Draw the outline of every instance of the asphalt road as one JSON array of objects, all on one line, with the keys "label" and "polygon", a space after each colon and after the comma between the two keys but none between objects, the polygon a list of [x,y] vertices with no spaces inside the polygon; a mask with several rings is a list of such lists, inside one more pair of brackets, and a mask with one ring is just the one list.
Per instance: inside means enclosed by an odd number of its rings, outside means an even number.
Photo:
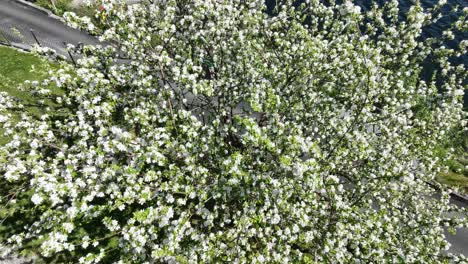
[{"label": "asphalt road", "polygon": [[80,42],[86,44],[100,44],[97,39],[83,32],[68,27],[62,22],[49,16],[44,12],[18,2],[14,0],[0,0],[0,33],[16,45],[27,47],[37,42],[31,32],[32,30],[42,46],[52,48],[62,55],[67,55],[65,47],[63,43],[64,42],[76,45]]},{"label": "asphalt road", "polygon": [[[468,228],[460,228],[459,230],[458,228],[456,235],[452,235],[447,232],[446,233],[447,240],[452,244],[452,246],[449,251],[449,252],[456,253],[460,253],[466,256],[468,256]],[[467,202],[452,198],[451,199],[451,203],[456,205],[460,207],[467,207]]]},{"label": "asphalt road", "polygon": [[[90,44],[100,44],[97,39],[85,33],[68,27],[58,20],[50,17],[44,12],[25,5],[21,4],[14,0],[0,0],[0,37],[5,36],[12,42],[18,46],[25,45],[31,45],[36,42],[30,30],[35,31],[35,34],[42,46],[53,48],[60,54],[67,56],[63,42],[69,43],[75,45],[79,43]],[[461,253],[468,257],[468,229],[459,229],[457,235],[454,236],[447,234],[447,238],[452,245],[451,252],[457,253]],[[466,207],[468,203],[457,201],[452,201],[459,206]]]}]

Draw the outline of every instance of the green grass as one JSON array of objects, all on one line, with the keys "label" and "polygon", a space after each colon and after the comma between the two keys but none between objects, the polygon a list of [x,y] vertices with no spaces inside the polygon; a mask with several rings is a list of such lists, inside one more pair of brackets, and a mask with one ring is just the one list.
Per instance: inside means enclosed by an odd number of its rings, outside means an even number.
[{"label": "green grass", "polygon": [[37,56],[6,47],[0,47],[0,89],[3,91],[7,91],[13,95],[25,98],[29,93],[18,90],[18,86],[27,80],[43,80],[47,75],[48,70],[52,68],[52,64],[45,60]]},{"label": "green grass", "polygon": [[437,177],[437,181],[443,184],[450,186],[459,188],[464,194],[468,193],[468,177],[462,174],[449,171],[450,172],[445,172],[438,175]]},{"label": "green grass", "polygon": [[69,11],[70,11],[70,3],[73,1],[69,0],[55,0],[55,2],[54,6],[50,0],[36,0],[35,3],[37,5],[50,10],[56,14],[59,15],[63,15],[64,12]]},{"label": "green grass", "polygon": [[[22,101],[25,106],[26,111],[38,115],[42,114],[45,108],[37,105],[34,99],[28,91],[22,89],[23,84],[26,80],[35,81],[43,81],[48,75],[49,70],[58,68],[58,65],[37,56],[6,47],[0,46],[0,92],[6,92],[11,96]],[[3,137],[0,130],[0,145],[5,143],[7,139]]]},{"label": "green grass", "polygon": [[55,0],[55,6],[53,5],[52,4],[50,0],[36,0],[35,3],[37,5],[50,10],[55,14],[59,16],[61,16],[66,12],[74,12],[80,16],[87,16],[91,18],[93,18],[96,10],[97,10],[97,6],[90,6],[92,7],[83,6],[76,8],[72,7],[71,4],[72,0]]},{"label": "green grass", "polygon": [[[443,160],[443,164],[448,167],[448,171],[438,174],[437,181],[446,185],[459,188],[459,190],[465,194],[468,194],[468,132],[462,130],[462,127],[449,132],[445,141],[440,144],[437,148],[438,149],[437,154],[440,159]],[[449,148],[452,148],[456,151],[451,159],[446,159]]]},{"label": "green grass", "polygon": [[438,181],[445,184],[452,186],[459,187],[464,194],[468,194],[468,156],[465,151],[464,153],[459,153],[457,157],[447,162],[447,166],[449,167],[449,171],[447,173],[443,173],[438,177]]}]

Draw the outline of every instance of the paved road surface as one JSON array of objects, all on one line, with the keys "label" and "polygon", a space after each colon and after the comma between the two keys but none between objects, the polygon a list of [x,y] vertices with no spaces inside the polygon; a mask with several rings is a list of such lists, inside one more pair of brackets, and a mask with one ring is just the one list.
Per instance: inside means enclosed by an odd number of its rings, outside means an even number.
[{"label": "paved road surface", "polygon": [[[468,256],[468,228],[462,228],[457,230],[457,234],[455,236],[451,235],[446,232],[447,239],[452,245],[450,252],[456,253],[460,253],[466,256]],[[462,201],[457,199],[454,199],[452,196],[451,202],[456,205],[460,207],[465,207],[465,209],[468,205],[466,201]]]},{"label": "paved road surface", "polygon": [[33,30],[42,46],[53,48],[61,55],[67,55],[63,42],[70,43],[75,45],[81,42],[87,44],[99,44],[97,39],[83,32],[68,27],[58,20],[50,17],[44,12],[19,3],[13,0],[0,0],[0,32],[14,43],[20,45],[28,46],[36,42],[30,30]]}]

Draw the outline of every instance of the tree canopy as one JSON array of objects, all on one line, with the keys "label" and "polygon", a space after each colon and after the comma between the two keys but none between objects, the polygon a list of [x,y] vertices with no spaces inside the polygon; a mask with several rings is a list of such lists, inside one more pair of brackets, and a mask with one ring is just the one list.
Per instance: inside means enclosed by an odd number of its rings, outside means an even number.
[{"label": "tree canopy", "polygon": [[[21,119],[12,118],[14,111],[21,111],[23,105],[6,94],[0,94],[0,121],[10,142],[0,147],[1,242],[5,253],[13,249],[33,254],[45,262],[114,263],[287,263],[433,263],[468,259],[449,253],[443,228],[467,227],[467,210],[449,204],[449,192],[432,181],[441,168],[436,146],[449,131],[466,123],[462,103],[466,66],[453,64],[450,59],[465,55],[468,42],[464,40],[454,49],[443,46],[443,39],[421,38],[422,28],[440,18],[443,2],[425,10],[418,1],[402,16],[395,0],[365,11],[349,1],[340,2],[311,0],[295,6],[291,1],[280,1],[271,14],[267,13],[263,0],[162,0],[128,5],[120,1],[104,1],[95,26],[90,18],[80,18],[68,12],[65,16],[70,24],[98,34],[107,45],[72,47],[82,54],[76,65],[65,63],[45,82],[29,84],[28,88],[41,104],[47,100],[54,102],[48,114],[38,117],[23,112]],[[465,8],[460,18],[444,35],[447,39],[467,30]],[[62,93],[53,93],[52,86],[60,88]]]}]

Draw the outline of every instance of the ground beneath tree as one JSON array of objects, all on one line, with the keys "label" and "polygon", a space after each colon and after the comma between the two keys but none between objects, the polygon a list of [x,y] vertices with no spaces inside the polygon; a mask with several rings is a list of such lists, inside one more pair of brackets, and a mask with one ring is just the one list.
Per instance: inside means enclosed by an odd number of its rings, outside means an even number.
[{"label": "ground beneath tree", "polygon": [[83,5],[85,4],[85,0],[73,0],[70,4],[70,6],[74,8],[78,8]]}]

